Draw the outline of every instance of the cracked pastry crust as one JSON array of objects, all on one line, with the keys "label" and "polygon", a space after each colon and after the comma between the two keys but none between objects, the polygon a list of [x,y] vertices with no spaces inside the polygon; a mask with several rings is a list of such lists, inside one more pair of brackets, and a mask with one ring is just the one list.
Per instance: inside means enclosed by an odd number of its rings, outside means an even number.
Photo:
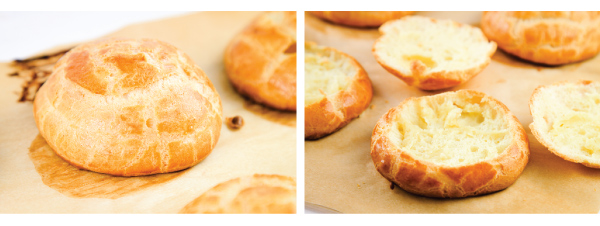
[{"label": "cracked pastry crust", "polygon": [[34,115],[40,133],[59,156],[76,167],[102,173],[121,176],[136,176],[177,171],[193,166],[207,157],[215,146],[219,137],[222,121],[222,108],[219,96],[212,84],[202,70],[182,51],[167,43],[152,39],[108,39],[83,44],[71,50],[55,65],[52,75],[39,91],[34,101]]},{"label": "cracked pastry crust", "polygon": [[296,111],[296,12],[267,12],[262,14],[240,33],[234,37],[226,49],[224,56],[224,62],[227,75],[230,81],[238,93],[266,106],[281,110]]},{"label": "cracked pastry crust", "polygon": [[305,137],[307,139],[318,139],[328,135],[340,129],[349,123],[353,119],[359,116],[370,104],[372,97],[372,89],[371,82],[366,72],[358,62],[352,57],[333,48],[319,46],[310,42],[306,42],[305,49]]},{"label": "cracked pastry crust", "polygon": [[179,213],[226,213],[253,213],[276,214],[292,214],[296,212],[296,180],[291,177],[276,175],[253,174],[255,175],[236,178],[219,184],[207,191],[184,207]]},{"label": "cracked pastry crust", "polygon": [[429,197],[456,198],[480,195],[502,190],[514,183],[526,166],[530,153],[525,131],[515,116],[502,103],[487,95],[476,91],[462,90],[455,92],[448,92],[432,96],[409,98],[383,115],[373,130],[371,144],[371,156],[377,170],[386,178],[408,192]]},{"label": "cracked pastry crust", "polygon": [[481,21],[481,27],[486,36],[497,43],[499,48],[520,58],[537,63],[552,65],[560,65],[584,60],[592,57],[600,52],[600,12],[587,12],[583,11],[575,12],[564,11],[560,12],[549,12],[529,11],[527,12],[484,12]]},{"label": "cracked pastry crust", "polygon": [[390,20],[397,19],[415,13],[411,11],[311,11],[310,13],[318,17],[331,22],[348,26],[359,27],[377,27]]}]

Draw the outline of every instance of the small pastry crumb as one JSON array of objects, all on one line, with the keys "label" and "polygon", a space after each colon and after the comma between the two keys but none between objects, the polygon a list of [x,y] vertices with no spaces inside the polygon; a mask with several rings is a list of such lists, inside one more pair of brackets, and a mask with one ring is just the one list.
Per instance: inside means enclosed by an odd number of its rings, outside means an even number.
[{"label": "small pastry crumb", "polygon": [[240,116],[236,116],[232,117],[226,117],[226,119],[225,121],[228,128],[232,130],[237,130],[241,128],[244,124],[244,121],[242,117]]}]

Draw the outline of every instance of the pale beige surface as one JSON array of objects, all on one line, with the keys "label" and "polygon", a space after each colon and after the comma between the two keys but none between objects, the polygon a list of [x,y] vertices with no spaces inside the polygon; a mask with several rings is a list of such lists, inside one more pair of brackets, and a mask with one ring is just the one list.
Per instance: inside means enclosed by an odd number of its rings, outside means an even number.
[{"label": "pale beige surface", "polygon": [[[371,52],[373,43],[380,33],[375,29],[356,29],[329,24],[306,13],[306,41],[314,41],[318,44],[337,48],[356,58],[363,66],[372,80],[374,92],[372,107],[364,111],[360,117],[335,133],[321,140],[305,142],[305,198],[307,203],[319,205],[346,213],[566,213],[597,213],[600,209],[600,170],[588,168],[582,165],[566,161],[552,154],[535,139],[528,127],[532,120],[528,105],[529,98],[535,88],[540,85],[550,84],[556,81],[585,79],[592,80],[600,80],[600,58],[596,57],[584,62],[557,67],[544,67],[528,63],[511,57],[499,50],[495,53],[489,66],[471,80],[454,88],[433,92],[425,92],[409,86],[382,68],[375,60]],[[505,190],[488,195],[461,199],[435,199],[412,195],[398,188],[390,189],[390,183],[376,171],[370,155],[370,144],[371,134],[378,119],[391,108],[396,106],[407,97],[437,94],[444,91],[461,89],[471,89],[483,92],[494,97],[505,104],[524,126],[529,140],[531,153],[529,162],[520,178],[510,187]],[[481,12],[417,12],[416,15],[430,16],[436,18],[454,19],[459,22],[478,26]]]},{"label": "pale beige surface", "polygon": [[203,161],[190,169],[176,173],[153,177],[137,177],[131,178],[115,177],[72,169],[70,165],[58,164],[42,164],[59,162],[43,145],[29,157],[29,147],[39,133],[34,121],[31,103],[17,103],[17,92],[20,88],[22,80],[6,76],[12,70],[7,63],[0,63],[0,165],[0,213],[177,213],[187,204],[215,185],[233,178],[257,173],[266,174],[278,174],[295,177],[296,162],[295,141],[295,114],[277,112],[250,104],[233,90],[226,77],[223,67],[223,51],[229,40],[260,12],[202,12],[180,17],[130,26],[108,36],[138,38],[144,37],[160,39],[175,46],[187,53],[202,69],[212,81],[222,100],[224,117],[243,116],[245,126],[235,131],[222,127],[220,138],[213,152]]}]

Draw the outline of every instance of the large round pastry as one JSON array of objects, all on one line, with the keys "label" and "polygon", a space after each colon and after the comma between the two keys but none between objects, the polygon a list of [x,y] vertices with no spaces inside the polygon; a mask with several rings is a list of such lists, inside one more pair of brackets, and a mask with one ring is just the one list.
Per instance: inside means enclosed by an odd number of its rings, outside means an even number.
[{"label": "large round pastry", "polygon": [[133,176],[172,172],[191,167],[206,158],[215,146],[219,137],[222,121],[222,108],[219,96],[204,72],[185,53],[171,45],[154,39],[107,39],[83,44],[73,49],[58,61],[48,81],[41,87],[34,101],[34,116],[41,134],[56,153],[62,158],[76,167],[106,174],[125,176]]}]

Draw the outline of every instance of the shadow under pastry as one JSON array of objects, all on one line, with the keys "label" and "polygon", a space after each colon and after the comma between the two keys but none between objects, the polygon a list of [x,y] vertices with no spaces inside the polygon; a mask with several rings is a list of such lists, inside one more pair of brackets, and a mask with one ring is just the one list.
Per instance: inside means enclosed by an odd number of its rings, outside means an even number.
[{"label": "shadow under pastry", "polygon": [[182,175],[186,170],[171,173],[132,177],[126,177],[114,176],[80,169],[73,166],[64,160],[55,153],[42,136],[39,134],[33,141],[29,149],[29,156],[41,178],[44,184],[57,191],[69,197],[84,198],[96,198],[117,199],[153,186],[168,182]]}]

